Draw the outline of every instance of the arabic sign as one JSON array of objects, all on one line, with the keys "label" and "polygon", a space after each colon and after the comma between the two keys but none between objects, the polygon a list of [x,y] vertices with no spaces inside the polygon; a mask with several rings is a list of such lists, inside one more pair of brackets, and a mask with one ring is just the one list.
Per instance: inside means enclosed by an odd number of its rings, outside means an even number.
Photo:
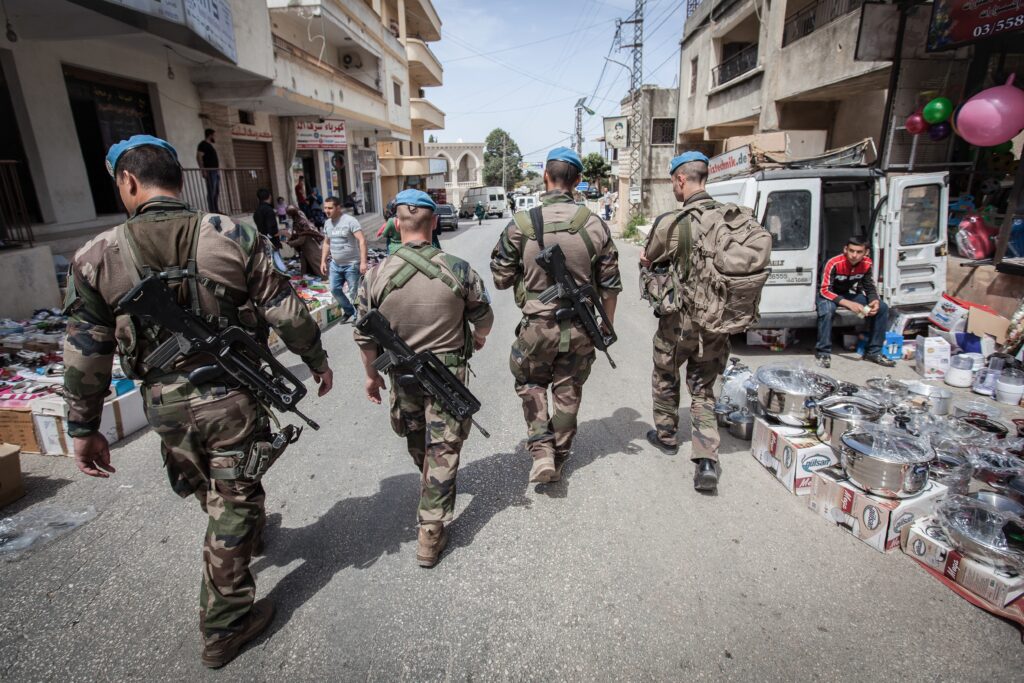
[{"label": "arabic sign", "polygon": [[628,124],[627,117],[621,116],[619,117],[608,117],[604,118],[604,133],[606,145],[611,148],[618,149],[628,147]]},{"label": "arabic sign", "polygon": [[232,139],[243,140],[249,140],[265,142],[273,140],[273,135],[271,131],[266,129],[261,129],[255,126],[246,124],[237,123],[232,125],[230,132]]},{"label": "arabic sign", "polygon": [[751,150],[749,144],[737,149],[721,154],[710,159],[708,181],[717,180],[750,170],[750,165]]},{"label": "arabic sign", "polygon": [[544,172],[545,164],[544,162],[524,162],[526,161],[520,163],[521,170],[525,173],[533,172],[541,175]]},{"label": "arabic sign", "polygon": [[137,13],[159,18],[177,26],[155,24],[129,16],[126,20],[121,13],[113,14],[101,5],[75,0],[80,4],[126,21],[149,32],[183,45],[194,47],[195,37],[199,38],[217,53],[237,63],[237,54],[230,0],[104,0],[105,4],[114,5]]},{"label": "arabic sign", "polygon": [[230,58],[233,62],[237,62],[237,56],[231,8],[228,0],[185,0],[186,23],[195,33],[220,52]]},{"label": "arabic sign", "polygon": [[345,120],[326,120],[324,121],[296,121],[296,149],[347,149],[347,142]]},{"label": "arabic sign", "polygon": [[360,172],[373,172],[377,170],[377,156],[375,150],[364,148],[355,149],[355,162]]},{"label": "arabic sign", "polygon": [[448,169],[448,164],[446,159],[440,158],[431,158],[428,160],[429,164],[429,171],[430,175],[443,174],[447,173]]},{"label": "arabic sign", "polygon": [[950,49],[992,37],[1008,34],[1024,30],[1024,0],[936,0],[933,5],[931,21],[928,38],[928,51],[936,51]]}]

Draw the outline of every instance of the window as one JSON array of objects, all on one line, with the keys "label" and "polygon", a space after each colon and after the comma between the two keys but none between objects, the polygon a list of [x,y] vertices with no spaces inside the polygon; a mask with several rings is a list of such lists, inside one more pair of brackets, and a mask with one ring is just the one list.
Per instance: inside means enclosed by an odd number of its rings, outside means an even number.
[{"label": "window", "polygon": [[253,112],[244,110],[238,110],[238,118],[240,124],[249,125],[255,125],[254,116]]},{"label": "window", "polygon": [[489,200],[492,201],[496,201],[498,200],[497,195],[492,194],[490,195],[489,196]]},{"label": "window", "polygon": [[806,190],[775,191],[768,195],[763,225],[771,233],[773,241],[773,250],[799,250],[806,249],[810,243],[811,205],[811,193]]},{"label": "window", "polygon": [[936,242],[939,238],[940,201],[941,195],[940,187],[936,185],[906,187],[903,191],[901,204],[900,241],[901,246],[926,244]]},{"label": "window", "polygon": [[698,58],[694,58],[691,60],[690,81],[690,90],[689,92],[691,96],[696,94],[697,88],[698,66]]},{"label": "window", "polygon": [[396,81],[393,81],[393,97],[395,105],[401,105],[401,99],[402,87],[400,83]]},{"label": "window", "polygon": [[674,138],[675,120],[671,118],[654,118],[652,121],[651,144],[658,145],[673,144]]}]

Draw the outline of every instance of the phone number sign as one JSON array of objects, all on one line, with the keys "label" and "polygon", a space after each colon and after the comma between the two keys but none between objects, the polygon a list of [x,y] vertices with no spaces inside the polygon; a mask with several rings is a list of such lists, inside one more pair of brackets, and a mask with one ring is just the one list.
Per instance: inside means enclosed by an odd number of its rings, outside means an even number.
[{"label": "phone number sign", "polygon": [[1024,30],[1024,0],[935,0],[933,7],[928,39],[928,51],[936,51],[950,49],[973,43],[977,41]]}]

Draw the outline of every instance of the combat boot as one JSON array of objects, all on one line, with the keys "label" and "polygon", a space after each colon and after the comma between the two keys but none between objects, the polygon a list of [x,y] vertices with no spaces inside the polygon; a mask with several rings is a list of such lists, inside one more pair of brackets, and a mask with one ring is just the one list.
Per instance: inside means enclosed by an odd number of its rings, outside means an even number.
[{"label": "combat boot", "polygon": [[556,455],[554,462],[555,471],[549,478],[549,483],[553,483],[561,481],[562,476],[565,465],[568,458],[568,454],[560,455]]},{"label": "combat boot", "polygon": [[448,531],[442,523],[428,523],[420,525],[418,533],[418,542],[416,554],[417,563],[422,567],[430,568],[436,565],[448,542]]},{"label": "combat boot", "polygon": [[204,638],[204,645],[201,657],[202,664],[206,667],[216,669],[224,666],[236,657],[243,646],[251,641],[263,632],[274,616],[274,605],[269,599],[265,598],[255,602],[242,625],[241,630],[226,637],[213,639]]},{"label": "combat boot", "polygon": [[549,455],[544,455],[534,458],[529,479],[530,483],[549,483],[556,474],[556,470],[554,458]]}]

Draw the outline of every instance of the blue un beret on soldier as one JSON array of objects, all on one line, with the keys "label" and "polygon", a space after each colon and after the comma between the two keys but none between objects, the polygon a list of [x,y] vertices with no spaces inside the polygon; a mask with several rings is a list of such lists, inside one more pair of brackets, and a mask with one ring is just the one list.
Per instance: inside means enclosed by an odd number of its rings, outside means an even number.
[{"label": "blue un beret on soldier", "polygon": [[696,151],[688,151],[677,156],[672,159],[669,166],[669,173],[671,176],[679,166],[686,163],[696,161],[701,161],[706,164],[709,163],[709,158],[703,153]]},{"label": "blue un beret on soldier", "polygon": [[413,189],[406,189],[397,194],[394,201],[396,207],[399,205],[427,208],[432,211],[436,211],[436,203],[431,199],[429,195],[422,191]]},{"label": "blue un beret on soldier", "polygon": [[568,163],[572,165],[582,172],[583,164],[578,154],[573,149],[565,147],[558,147],[551,150],[547,156],[546,161],[560,161]]},{"label": "blue un beret on soldier", "polygon": [[120,157],[124,152],[141,146],[150,145],[162,148],[170,152],[177,162],[178,156],[174,147],[164,140],[150,135],[135,135],[127,140],[123,140],[111,146],[106,156],[106,167],[109,174],[113,177],[117,162]]}]

